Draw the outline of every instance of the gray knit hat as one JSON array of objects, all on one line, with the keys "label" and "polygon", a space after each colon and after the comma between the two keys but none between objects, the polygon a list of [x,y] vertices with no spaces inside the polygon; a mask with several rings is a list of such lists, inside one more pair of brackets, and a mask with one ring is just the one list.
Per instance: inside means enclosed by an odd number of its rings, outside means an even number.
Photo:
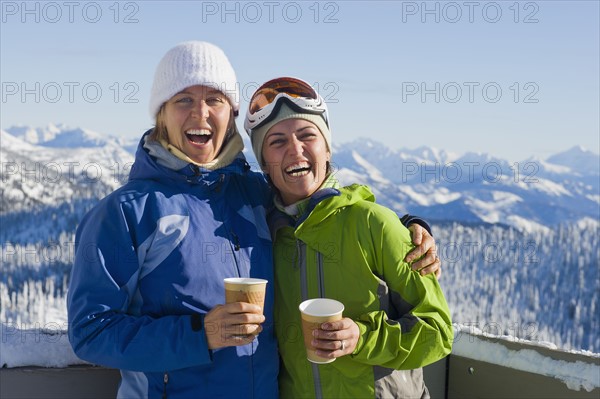
[{"label": "gray knit hat", "polygon": [[178,44],[166,53],[157,66],[151,91],[149,106],[150,115],[155,118],[162,104],[184,89],[196,85],[200,85],[212,87],[224,93],[231,103],[236,116],[239,110],[239,87],[234,70],[224,52],[218,47],[210,43],[199,41],[189,41]]},{"label": "gray knit hat", "polygon": [[306,120],[315,124],[322,134],[327,144],[327,148],[331,153],[331,132],[322,116],[320,115],[299,112],[294,110],[284,103],[281,106],[275,118],[262,126],[259,127],[252,130],[250,135],[254,154],[260,165],[263,165],[262,150],[263,143],[269,129],[276,124],[281,121],[289,119],[301,119]]}]

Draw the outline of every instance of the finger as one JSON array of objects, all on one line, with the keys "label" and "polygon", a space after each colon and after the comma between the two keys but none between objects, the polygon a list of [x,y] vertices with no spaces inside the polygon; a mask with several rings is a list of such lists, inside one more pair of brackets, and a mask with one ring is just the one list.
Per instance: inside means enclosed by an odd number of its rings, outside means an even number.
[{"label": "finger", "polygon": [[326,351],[333,351],[337,350],[341,348],[341,340],[328,340],[318,339],[314,339],[311,341],[311,345],[316,349]]},{"label": "finger", "polygon": [[238,326],[222,326],[218,327],[214,325],[210,325],[211,329],[206,331],[207,342],[210,349],[216,349],[224,347],[245,345],[251,343],[262,329],[259,325],[251,334],[244,334],[253,329],[249,328],[241,328]]},{"label": "finger", "polygon": [[417,246],[414,248],[405,256],[404,261],[408,263],[410,263],[424,255],[425,251],[421,246]]},{"label": "finger", "polygon": [[257,336],[252,334],[250,335],[244,335],[241,334],[237,335],[230,335],[226,340],[226,344],[228,344],[231,346],[239,346],[248,344],[252,342],[256,337]]},{"label": "finger", "polygon": [[235,325],[252,324],[262,324],[265,320],[265,316],[261,314],[249,313],[238,313],[236,314],[232,314],[223,320],[227,324]]},{"label": "finger", "polygon": [[232,336],[239,335],[243,336],[250,335],[257,335],[262,329],[260,325],[256,324],[242,324],[238,325],[233,325],[228,327],[226,331],[227,331],[228,335]]},{"label": "finger", "polygon": [[421,244],[423,236],[423,231],[426,231],[423,227],[417,224],[411,224],[409,227],[409,231],[411,232],[411,236],[412,242],[414,245],[418,246]]},{"label": "finger", "polygon": [[337,354],[336,351],[330,351],[326,350],[316,349],[315,352],[317,356],[328,359],[334,359],[342,356],[341,354]]},{"label": "finger", "polygon": [[[335,321],[323,323],[319,326],[321,330],[330,331],[334,331],[341,330],[349,328],[350,324],[350,320],[346,318],[343,318],[343,319]],[[318,328],[317,330],[314,331],[318,331]]]},{"label": "finger", "polygon": [[245,302],[232,302],[222,306],[224,310],[231,314],[242,313],[251,313],[262,314],[263,312],[262,308],[258,305]]},{"label": "finger", "polygon": [[411,265],[412,270],[419,270],[429,266],[433,264],[438,260],[437,253],[435,249],[436,248],[430,248],[424,255],[414,262]]},{"label": "finger", "polygon": [[436,257],[435,261],[432,263],[418,270],[421,275],[431,274],[429,273],[435,273],[436,277],[438,277],[441,273],[440,268],[441,270],[441,263],[440,258]]},{"label": "finger", "polygon": [[222,335],[224,340],[230,342],[234,341],[236,342],[242,340],[252,340],[264,329],[259,325],[240,325],[238,326],[230,326],[226,329],[224,331]]},{"label": "finger", "polygon": [[410,251],[405,258],[405,262],[411,262],[416,260],[420,258],[428,252],[431,251],[435,251],[435,242],[432,237],[428,236],[424,237],[420,245],[417,246]]},{"label": "finger", "polygon": [[314,329],[312,334],[314,339],[328,341],[334,341],[340,339],[341,331],[345,331],[343,330],[326,331],[318,329]]},{"label": "finger", "polygon": [[423,276],[428,274],[436,272],[439,268],[439,263],[437,262],[435,263],[430,265],[426,267],[419,270],[419,274]]},{"label": "finger", "polygon": [[351,352],[349,348],[348,341],[342,340],[338,340],[334,341],[328,341],[325,343],[321,343],[321,347],[317,346],[315,342],[313,342],[313,346],[315,347],[317,355],[326,358],[336,358],[341,357]]}]

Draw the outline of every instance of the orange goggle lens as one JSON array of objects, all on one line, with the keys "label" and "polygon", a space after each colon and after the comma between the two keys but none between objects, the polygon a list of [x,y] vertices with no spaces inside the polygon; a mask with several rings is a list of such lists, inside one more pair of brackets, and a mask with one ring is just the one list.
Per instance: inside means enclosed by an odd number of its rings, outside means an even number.
[{"label": "orange goggle lens", "polygon": [[252,114],[258,111],[272,103],[278,94],[283,93],[295,98],[303,97],[313,99],[317,99],[317,93],[312,88],[312,87],[301,81],[293,78],[279,78],[267,82],[260,87],[255,93],[252,98],[249,105],[249,110]]}]

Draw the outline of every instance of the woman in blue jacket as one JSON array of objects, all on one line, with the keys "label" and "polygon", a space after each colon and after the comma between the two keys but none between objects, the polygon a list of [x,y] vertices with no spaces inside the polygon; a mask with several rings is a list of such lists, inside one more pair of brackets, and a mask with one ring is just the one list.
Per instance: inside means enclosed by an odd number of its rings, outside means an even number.
[{"label": "woman in blue jacket", "polygon": [[[71,344],[78,357],[93,363],[120,369],[122,377],[118,393],[120,398],[162,397],[202,397],[277,398],[278,353],[274,336],[272,246],[265,215],[272,196],[264,175],[251,171],[242,153],[243,143],[235,124],[239,106],[239,92],[235,73],[224,53],[212,44],[197,41],[181,43],[166,53],[157,67],[150,99],[150,111],[157,125],[144,134],[140,141],[128,182],[105,198],[84,217],[77,230],[75,256],[68,296],[68,312]],[[264,308],[241,302],[225,305],[223,279],[236,276],[269,279]],[[431,248],[432,240],[425,234],[423,253]],[[428,270],[439,270],[437,260]]]},{"label": "woman in blue jacket", "polygon": [[234,122],[234,115],[238,112],[237,83],[234,71],[223,52],[212,44],[188,41],[170,50],[159,63],[151,93],[150,110],[156,121],[156,127],[142,136],[127,184],[106,197],[82,220],[76,235],[76,252],[68,296],[68,310],[72,346],[79,357],[94,363],[121,369],[122,377],[118,396],[125,398],[156,397],[277,397],[278,360],[272,320],[273,290],[269,286],[264,310],[247,303],[224,304],[223,278],[236,276],[263,278],[273,282],[271,244],[265,218],[265,208],[270,202],[270,193],[262,175],[251,171],[241,152],[243,144]]}]

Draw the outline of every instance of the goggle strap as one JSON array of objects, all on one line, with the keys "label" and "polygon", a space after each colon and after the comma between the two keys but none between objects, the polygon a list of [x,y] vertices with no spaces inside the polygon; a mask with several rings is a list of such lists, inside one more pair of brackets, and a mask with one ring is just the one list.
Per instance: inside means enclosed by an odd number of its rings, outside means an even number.
[{"label": "goggle strap", "polygon": [[[295,103],[287,97],[283,96],[277,100],[273,106],[273,108],[267,117],[258,124],[251,130],[257,129],[274,119],[278,114],[281,107],[284,103],[295,111],[299,113],[305,113],[317,115],[323,115],[325,111],[323,110],[317,110],[307,109],[300,106]],[[327,118],[323,117],[324,121],[329,129],[329,124]]]}]

